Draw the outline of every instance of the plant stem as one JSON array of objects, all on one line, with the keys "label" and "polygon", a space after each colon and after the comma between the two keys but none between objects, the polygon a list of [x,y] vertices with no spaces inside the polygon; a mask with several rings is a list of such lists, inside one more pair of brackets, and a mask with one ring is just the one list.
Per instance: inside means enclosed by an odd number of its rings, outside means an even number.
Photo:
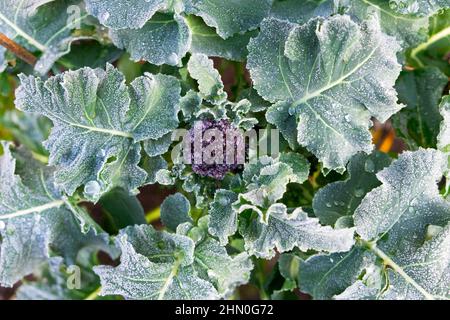
[{"label": "plant stem", "polygon": [[424,67],[424,65],[418,56],[419,53],[425,50],[431,45],[440,40],[445,38],[446,37],[450,36],[450,27],[448,27],[430,37],[427,42],[423,43],[411,51],[411,57],[420,67]]},{"label": "plant stem", "polygon": [[101,290],[101,286],[100,286],[87,297],[83,300],[95,300],[99,295]]},{"label": "plant stem", "polygon": [[367,246],[372,252],[382,259],[385,264],[390,267],[402,277],[423,295],[428,300],[435,300],[435,297],[429,293],[420,285],[413,279],[396,263],[387,255],[381,250],[377,248],[376,244],[363,241],[363,244]]},{"label": "plant stem", "polygon": [[36,65],[37,59],[32,53],[31,53],[23,47],[14,41],[8,38],[5,34],[1,33],[0,34],[0,45],[4,47],[8,50],[10,51],[19,58],[32,66]]}]

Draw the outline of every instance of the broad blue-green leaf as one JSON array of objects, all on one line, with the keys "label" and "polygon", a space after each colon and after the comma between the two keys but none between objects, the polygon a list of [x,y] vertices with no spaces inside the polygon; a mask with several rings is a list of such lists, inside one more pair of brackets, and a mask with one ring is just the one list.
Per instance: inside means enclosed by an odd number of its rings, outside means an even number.
[{"label": "broad blue-green leaf", "polygon": [[86,6],[86,10],[92,15],[98,18],[99,22],[104,25],[113,29],[122,29],[126,28],[133,29],[137,29],[142,28],[147,21],[159,10],[163,9],[166,5],[166,0],[135,0],[131,1],[127,0],[111,0],[107,1],[101,0],[85,0]]},{"label": "broad blue-green leaf", "polygon": [[109,64],[105,70],[85,68],[68,72],[51,78],[44,82],[37,77],[20,75],[21,84],[16,93],[16,106],[26,112],[38,113],[51,119],[54,125],[49,139],[44,143],[50,154],[50,164],[57,166],[54,180],[70,195],[80,186],[85,185],[85,196],[96,201],[101,195],[114,187],[121,187],[132,192],[145,183],[147,174],[139,166],[141,146],[138,142],[148,139],[158,140],[177,127],[180,95],[180,87],[177,80],[169,76],[147,74],[134,80],[130,87],[126,87],[124,76]]},{"label": "broad blue-green leaf", "polygon": [[227,298],[232,294],[235,288],[242,284],[246,284],[249,280],[253,265],[249,256],[246,252],[233,256],[228,254],[226,248],[222,246],[219,242],[208,235],[209,216],[201,218],[198,222],[198,227],[193,227],[188,223],[182,226],[178,229],[178,233],[189,235],[193,238],[196,244],[194,255],[194,266],[200,277],[214,284],[221,298]]},{"label": "broad blue-green leaf", "polygon": [[441,9],[448,8],[450,7],[450,2],[447,0],[392,0],[390,3],[391,8],[396,11],[403,14],[412,14],[420,16],[427,16],[431,15]]},{"label": "broad blue-green leaf", "polygon": [[260,158],[257,163],[250,163],[244,168],[243,178],[246,184],[246,192],[239,194],[240,202],[249,202],[250,205],[241,206],[237,204],[239,211],[250,209],[254,210],[260,214],[261,221],[267,221],[268,215],[263,211],[283,197],[289,183],[303,183],[307,178],[309,174],[309,164],[305,158],[299,154],[293,153],[282,153],[279,158],[275,159],[265,156]]},{"label": "broad blue-green leaf", "polygon": [[0,125],[6,128],[10,131],[20,144],[26,146],[31,151],[35,153],[35,156],[42,156],[41,161],[46,162],[47,152],[43,145],[43,141],[45,141],[50,133],[51,123],[48,119],[42,116],[30,114],[25,114],[17,110],[7,110],[2,116],[0,120]]},{"label": "broad blue-green leaf", "polygon": [[192,41],[190,49],[190,52],[204,54],[208,56],[213,56],[225,58],[225,59],[235,61],[244,61],[248,53],[247,46],[251,37],[256,35],[256,31],[250,31],[243,34],[236,34],[229,38],[225,39],[222,38],[217,34],[215,29],[206,25],[200,17],[192,16],[185,17],[192,35]]},{"label": "broad blue-green leaf", "polygon": [[214,197],[214,201],[211,203],[209,213],[210,218],[209,223],[209,230],[210,234],[219,238],[221,245],[226,245],[228,242],[228,237],[236,233],[238,226],[238,213],[234,209],[232,205],[238,198],[237,194],[232,191],[227,190],[223,189],[216,190]]},{"label": "broad blue-green leaf", "polygon": [[335,13],[335,1],[331,0],[306,0],[302,1],[294,0],[275,0],[273,4],[271,12],[271,16],[278,19],[300,24],[306,22],[310,19],[318,16],[327,17],[334,13]]},{"label": "broad blue-green leaf", "polygon": [[445,96],[442,100],[440,107],[440,112],[444,120],[442,122],[440,128],[440,132],[438,136],[438,148],[444,152],[448,153],[449,151],[450,153],[450,96]]},{"label": "broad blue-green leaf", "polygon": [[9,0],[4,0],[0,2],[0,31],[10,38],[17,41],[28,49],[34,51],[41,51],[42,55],[34,68],[40,73],[44,74],[51,68],[54,62],[70,50],[70,45],[76,38],[71,35],[71,31],[86,18],[86,14],[78,8],[80,15],[75,17],[69,7],[79,3],[79,1],[73,0],[63,0],[59,1],[45,0],[25,0],[21,1]]},{"label": "broad blue-green leaf", "polygon": [[[392,300],[417,300],[425,298],[430,299],[443,299],[448,300],[450,296],[449,288],[450,284],[450,223],[437,235],[430,240],[426,241],[423,246],[413,253],[407,256],[400,256],[401,264],[401,269],[408,277],[406,278],[399,273],[389,272],[389,289],[383,294],[382,298]],[[414,280],[415,285],[411,284]]]},{"label": "broad blue-green leaf", "polygon": [[262,20],[269,15],[273,0],[232,0],[228,1],[216,0],[184,0],[185,4],[185,12],[191,14],[202,17],[206,24],[217,29],[217,33],[223,38],[226,39],[237,33],[242,33],[249,30],[257,28]]},{"label": "broad blue-green leaf", "polygon": [[176,231],[178,225],[188,222],[192,222],[190,215],[191,206],[189,200],[185,196],[180,193],[176,193],[178,194],[168,196],[164,201],[161,206],[161,218],[162,222],[169,230]]},{"label": "broad blue-green leaf", "polygon": [[191,77],[196,80],[197,80],[199,88],[200,93],[203,99],[213,104],[221,104],[227,100],[227,94],[224,90],[224,86],[221,79],[219,72],[214,68],[213,61],[209,59],[206,55],[202,54],[193,54],[190,59],[187,66]]},{"label": "broad blue-green leaf", "polygon": [[346,217],[351,217],[365,195],[374,188],[381,184],[376,177],[376,173],[390,164],[390,159],[386,154],[375,152],[373,154],[367,155],[360,153],[352,157],[347,168],[349,176],[348,180],[328,184],[317,192],[313,200],[313,205],[314,213],[322,223],[329,225],[334,225],[339,218]]},{"label": "broad blue-green leaf", "polygon": [[167,300],[172,299],[176,300],[185,299],[213,299],[218,297],[216,289],[211,283],[200,278],[192,265],[194,261],[194,242],[186,236],[170,234],[156,231],[150,226],[142,226],[126,229],[115,239],[122,252],[121,263],[118,267],[102,266],[94,267],[94,271],[100,276],[102,285],[101,295],[120,295],[132,299],[152,299]]},{"label": "broad blue-green leaf", "polygon": [[7,62],[5,58],[6,48],[2,47],[0,47],[0,72],[2,72],[6,69],[7,65]]},{"label": "broad blue-green leaf", "polygon": [[26,281],[20,286],[15,294],[15,299],[20,300],[79,300],[89,298],[90,294],[99,288],[100,282],[98,276],[93,273],[92,268],[92,260],[87,263],[84,261],[79,262],[75,265],[65,265],[62,257],[53,257],[38,272],[34,274],[34,279],[30,281]]},{"label": "broad blue-green leaf", "polygon": [[[425,232],[418,227],[424,228],[427,224],[439,225],[438,220],[450,219],[450,204],[446,204],[439,194],[437,184],[441,179],[448,162],[443,154],[433,149],[420,149],[416,152],[405,152],[389,167],[376,174],[382,185],[374,189],[366,195],[355,212],[354,219],[358,234],[365,240],[377,239],[390,231],[399,231],[398,240],[402,239],[403,243],[398,243],[397,248],[408,245],[412,247],[412,243],[405,243],[408,238],[413,241],[415,232]],[[409,226],[413,235],[404,229]],[[390,242],[391,240],[395,232],[391,232]]]},{"label": "broad blue-green leaf", "polygon": [[354,283],[360,276],[365,269],[373,263],[374,257],[360,248],[355,247],[348,252],[342,253],[335,253],[327,255],[323,254],[315,255],[305,260],[300,260],[298,271],[298,279],[299,289],[303,292],[310,294],[313,298],[318,300],[329,299],[336,295],[341,293]]},{"label": "broad blue-green leaf", "polygon": [[110,191],[101,197],[99,201],[103,212],[108,216],[109,222],[117,231],[131,225],[138,225],[146,223],[144,210],[138,199],[134,196],[130,195],[128,191],[120,188],[115,188]]},{"label": "broad blue-green leaf", "polygon": [[393,86],[401,68],[396,58],[399,47],[394,38],[386,36],[380,29],[377,19],[373,16],[359,25],[354,22],[347,16],[335,16],[328,19],[316,18],[301,26],[274,19],[264,20],[260,35],[249,43],[249,61],[248,65],[256,89],[263,98],[275,104],[268,111],[267,118],[279,127],[283,134],[289,131],[286,139],[292,143],[292,124],[289,119],[297,122],[297,141],[318,157],[323,163],[325,168],[343,171],[348,160],[360,150],[368,153],[372,150],[371,137],[369,130],[371,123],[370,118],[374,117],[383,122],[400,109]]},{"label": "broad blue-green leaf", "polygon": [[144,143],[144,149],[147,154],[151,157],[156,157],[164,154],[169,150],[170,146],[172,143],[172,133],[168,133],[159,139],[155,140],[151,139],[146,140]]},{"label": "broad blue-green leaf", "polygon": [[333,297],[333,299],[338,300],[376,300],[377,296],[379,290],[376,288],[367,286],[363,281],[357,279],[357,281],[341,293]]},{"label": "broad blue-green leaf", "polygon": [[54,183],[53,178],[54,169],[50,167],[44,167],[23,150],[18,150],[12,153],[10,144],[2,143],[4,154],[0,158],[0,175],[2,183],[0,185],[0,232],[1,236],[0,259],[0,283],[4,286],[11,286],[23,277],[33,272],[48,259],[51,252],[63,255],[69,263],[73,262],[79,249],[86,246],[98,247],[108,252],[107,243],[107,238],[102,235],[96,236],[95,231],[91,229],[86,235],[82,234],[80,226],[73,216],[73,210]]},{"label": "broad blue-green leaf", "polygon": [[383,0],[356,0],[348,2],[344,0],[342,6],[347,6],[346,10],[348,14],[357,19],[363,21],[375,13],[379,17],[382,30],[387,34],[395,37],[401,43],[403,50],[416,45],[417,45],[426,40],[425,33],[428,26],[428,17],[421,17],[414,15],[405,15],[398,12],[391,8],[389,1]]},{"label": "broad blue-green leaf", "polygon": [[332,252],[344,252],[350,250],[354,242],[353,237],[354,229],[334,229],[329,226],[323,226],[319,224],[318,219],[308,217],[306,213],[299,208],[289,214],[285,204],[274,204],[267,210],[268,222],[263,224],[259,220],[252,217],[242,220],[239,229],[245,241],[245,247],[248,252],[262,258],[269,259],[275,255],[275,247],[280,253],[292,250],[295,246],[303,251],[312,250]]},{"label": "broad blue-green leaf", "polygon": [[447,157],[438,151],[430,149],[420,149],[415,152],[405,152],[390,166],[377,174],[378,179],[382,182],[381,186],[368,193],[356,210],[354,218],[357,232],[362,239],[372,241],[362,241],[370,251],[383,261],[383,265],[391,267],[386,274],[388,286],[378,297],[386,299],[430,299],[448,297],[448,291],[449,283],[448,270],[450,262],[449,249],[449,239],[450,203],[442,198],[438,191],[437,183],[442,177],[447,165]]},{"label": "broad blue-green leaf", "polygon": [[176,66],[181,64],[181,59],[185,56],[189,49],[191,41],[191,34],[184,18],[177,14],[156,13],[141,29],[132,29],[110,30],[110,36],[113,42],[116,46],[127,50],[131,56],[131,59],[137,61],[144,60],[156,65],[166,64]]},{"label": "broad blue-green leaf", "polygon": [[439,126],[442,120],[439,110],[439,105],[444,89],[448,82],[448,77],[438,69],[433,67],[432,68],[420,69],[410,72],[403,72],[397,82],[396,86],[400,101],[407,106],[393,117],[393,123],[399,136],[408,144],[410,151],[420,147],[436,147],[437,139],[439,132]]}]

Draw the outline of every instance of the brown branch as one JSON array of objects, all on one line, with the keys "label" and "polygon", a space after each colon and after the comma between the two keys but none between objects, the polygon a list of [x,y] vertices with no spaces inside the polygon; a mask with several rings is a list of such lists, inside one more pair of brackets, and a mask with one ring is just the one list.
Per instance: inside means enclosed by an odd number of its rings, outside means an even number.
[{"label": "brown branch", "polygon": [[32,66],[36,65],[37,59],[32,53],[31,53],[23,47],[14,41],[10,39],[5,35],[2,33],[0,33],[0,45],[4,47],[8,50],[10,51],[19,58]]}]

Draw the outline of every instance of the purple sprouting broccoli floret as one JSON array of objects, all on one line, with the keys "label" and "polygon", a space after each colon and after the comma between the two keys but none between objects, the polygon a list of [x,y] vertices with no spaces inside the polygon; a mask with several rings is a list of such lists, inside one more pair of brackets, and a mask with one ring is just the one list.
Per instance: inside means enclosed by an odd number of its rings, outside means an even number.
[{"label": "purple sprouting broccoli floret", "polygon": [[[239,152],[243,148],[245,148],[245,141],[241,132],[227,120],[203,120],[198,122],[189,130],[189,136],[191,143],[191,158],[193,171],[197,174],[204,177],[209,177],[218,180],[223,180],[225,176],[228,172],[235,173],[239,172],[243,167],[242,160],[238,158]],[[216,129],[222,133],[223,141],[223,162],[210,164],[204,162],[203,153],[204,148],[209,146],[215,139],[214,138],[208,139],[204,136],[205,132],[212,129]],[[227,157],[227,135],[236,135],[240,138],[233,139],[234,148],[234,157],[233,161],[226,161]],[[196,150],[194,146],[194,140],[195,130],[201,131],[202,143],[202,150]],[[228,149],[229,153],[233,148],[229,147]]]}]

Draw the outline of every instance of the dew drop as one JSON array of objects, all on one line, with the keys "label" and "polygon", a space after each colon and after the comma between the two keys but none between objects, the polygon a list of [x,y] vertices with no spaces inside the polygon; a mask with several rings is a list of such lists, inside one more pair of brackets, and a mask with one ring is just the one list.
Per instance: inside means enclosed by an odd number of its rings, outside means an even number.
[{"label": "dew drop", "polygon": [[375,166],[374,162],[370,159],[367,159],[365,163],[365,171],[371,173],[373,173],[375,170]]},{"label": "dew drop", "polygon": [[88,197],[94,197],[100,193],[101,189],[100,184],[96,181],[90,181],[85,185],[84,192]]},{"label": "dew drop", "polygon": [[326,207],[331,208],[332,206],[332,204],[328,202],[326,203]]},{"label": "dew drop", "polygon": [[2,221],[0,221],[0,231],[5,229],[6,228],[6,224]]},{"label": "dew drop", "polygon": [[105,12],[101,14],[100,19],[101,20],[106,22],[109,18],[110,16],[109,12]]},{"label": "dew drop", "polygon": [[365,192],[365,190],[361,188],[359,188],[355,190],[354,193],[355,197],[359,198],[363,196]]}]

